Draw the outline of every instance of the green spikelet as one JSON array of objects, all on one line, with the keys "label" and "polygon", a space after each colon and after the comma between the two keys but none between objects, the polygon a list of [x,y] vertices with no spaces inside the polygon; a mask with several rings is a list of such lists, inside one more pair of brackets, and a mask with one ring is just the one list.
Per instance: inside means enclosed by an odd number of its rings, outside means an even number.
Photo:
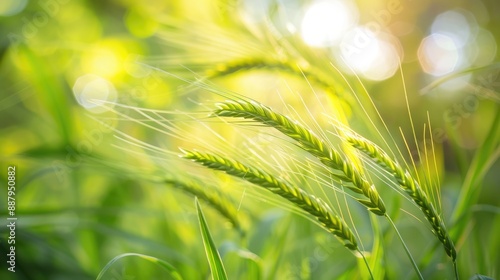
[{"label": "green spikelet", "polygon": [[184,157],[199,163],[211,169],[222,171],[228,174],[245,180],[256,185],[266,189],[286,199],[313,216],[320,222],[322,226],[337,237],[342,240],[344,246],[351,250],[358,250],[357,243],[350,229],[341,218],[331,213],[326,203],[301,189],[283,182],[277,179],[272,175],[258,169],[243,164],[237,161],[221,157],[216,155],[194,151],[185,151]]}]

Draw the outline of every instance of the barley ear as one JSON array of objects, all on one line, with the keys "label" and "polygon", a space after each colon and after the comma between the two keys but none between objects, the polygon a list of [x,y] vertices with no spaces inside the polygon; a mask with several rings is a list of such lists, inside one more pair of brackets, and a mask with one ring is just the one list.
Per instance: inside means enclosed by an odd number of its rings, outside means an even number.
[{"label": "barley ear", "polygon": [[245,165],[237,161],[212,154],[195,151],[184,151],[183,157],[194,161],[211,169],[222,171],[233,176],[247,181],[263,188],[286,199],[298,207],[316,218],[325,229],[339,238],[348,249],[359,251],[356,241],[352,232],[342,219],[336,215],[332,213],[327,204],[320,199],[295,186],[293,186],[279,180],[270,174],[253,167]]},{"label": "barley ear", "polygon": [[280,59],[247,58],[249,59],[240,59],[229,62],[219,64],[212,68],[207,70],[206,73],[207,78],[211,79],[231,75],[242,71],[259,70],[274,70],[279,71],[282,73],[287,73],[301,78],[305,78],[310,82],[319,86],[333,94],[337,92],[332,84],[322,77],[315,71],[314,71],[309,67],[299,67],[295,62]]},{"label": "barley ear", "polygon": [[332,174],[344,181],[353,183],[347,186],[353,191],[361,194],[368,199],[356,199],[361,203],[367,207],[369,211],[381,216],[385,215],[386,211],[385,206],[374,185],[370,184],[350,161],[344,159],[338,151],[316,136],[309,130],[285,116],[274,111],[270,108],[254,101],[239,100],[237,101],[228,101],[218,104],[218,109],[213,112],[213,115],[224,117],[235,117],[249,119],[259,122],[265,125],[276,129],[297,142],[299,147],[306,151],[317,158],[326,166],[334,170],[341,171],[342,175]]},{"label": "barley ear", "polygon": [[409,171],[404,169],[395,161],[389,156],[382,149],[366,139],[358,136],[348,136],[347,141],[353,145],[353,146],[367,155],[375,162],[384,169],[393,175],[398,182],[400,186],[413,200],[419,207],[432,227],[432,231],[443,245],[447,255],[451,257],[454,262],[456,259],[456,250],[443,222],[432,203],[429,199],[416,180],[412,176]]}]

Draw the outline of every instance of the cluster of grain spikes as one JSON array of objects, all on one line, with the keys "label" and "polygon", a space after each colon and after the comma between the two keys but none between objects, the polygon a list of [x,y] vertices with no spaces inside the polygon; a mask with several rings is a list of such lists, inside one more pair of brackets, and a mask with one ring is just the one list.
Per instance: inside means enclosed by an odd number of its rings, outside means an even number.
[{"label": "cluster of grain spikes", "polygon": [[345,139],[356,148],[364,153],[380,166],[393,175],[398,182],[400,186],[413,200],[419,207],[432,227],[432,231],[443,245],[448,256],[452,258],[453,262],[455,263],[457,255],[453,242],[450,237],[443,222],[432,203],[418,183],[412,176],[409,171],[403,168],[380,148],[370,141],[359,136],[349,136]]},{"label": "cluster of grain spikes", "polygon": [[366,180],[355,166],[350,161],[343,159],[340,153],[325,142],[316,136],[309,130],[281,114],[274,111],[270,108],[254,101],[248,101],[240,99],[236,101],[228,101],[218,104],[218,108],[213,112],[213,116],[240,118],[250,119],[276,129],[297,142],[299,147],[317,158],[326,166],[334,170],[342,172],[341,175],[331,173],[342,181],[353,183],[347,187],[357,193],[361,194],[368,199],[357,199],[359,202],[367,207],[369,211],[381,216],[385,216],[386,212],[386,208],[375,187]]},{"label": "cluster of grain spikes", "polygon": [[333,234],[342,241],[345,247],[353,251],[360,252],[353,234],[345,222],[331,211],[325,202],[297,187],[279,180],[272,175],[268,173],[253,167],[231,159],[208,153],[204,153],[196,151],[184,151],[183,157],[194,161],[211,169],[221,171],[233,176],[247,181],[263,188],[286,199],[298,207],[316,218],[325,229]]}]

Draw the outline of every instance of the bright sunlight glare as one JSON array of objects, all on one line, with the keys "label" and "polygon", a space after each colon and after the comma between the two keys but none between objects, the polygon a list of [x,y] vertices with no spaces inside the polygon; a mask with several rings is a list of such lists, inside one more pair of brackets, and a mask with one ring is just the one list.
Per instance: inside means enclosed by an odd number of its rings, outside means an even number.
[{"label": "bright sunlight glare", "polygon": [[108,108],[113,106],[112,104],[108,103],[103,106],[105,102],[112,102],[116,101],[117,95],[115,88],[112,83],[105,79],[99,76],[92,74],[87,74],[78,78],[75,83],[73,87],[73,92],[77,101],[81,106],[90,111],[94,113],[102,113],[108,110]]},{"label": "bright sunlight glare", "polygon": [[341,43],[341,60],[353,71],[367,79],[379,81],[384,80],[394,75],[398,68],[401,55],[395,45],[399,43],[398,39],[392,35],[387,33],[376,34],[364,27],[357,27],[348,32]]},{"label": "bright sunlight glare", "polygon": [[303,39],[308,45],[320,47],[333,46],[339,42],[345,32],[356,24],[358,19],[358,12],[356,7],[350,2],[338,0],[331,1],[316,1],[308,8],[302,21],[301,28],[301,34]]}]

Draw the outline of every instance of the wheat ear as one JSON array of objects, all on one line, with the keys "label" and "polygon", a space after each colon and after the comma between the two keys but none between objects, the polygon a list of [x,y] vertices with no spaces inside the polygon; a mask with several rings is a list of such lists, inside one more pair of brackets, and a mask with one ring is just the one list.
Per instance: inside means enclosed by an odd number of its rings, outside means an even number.
[{"label": "wheat ear", "polygon": [[361,199],[356,199],[361,203],[367,207],[372,212],[378,215],[383,216],[386,212],[386,208],[375,187],[368,182],[360,173],[351,162],[343,159],[339,152],[332,148],[316,136],[309,130],[283,115],[273,111],[272,109],[262,104],[252,101],[239,100],[237,101],[228,101],[218,104],[218,108],[213,114],[217,116],[232,117],[238,117],[255,120],[269,127],[272,127],[298,142],[298,146],[320,160],[323,164],[332,169],[341,171],[344,175],[334,175],[354,185],[348,187],[352,190],[365,196],[369,200]]},{"label": "wheat ear", "polygon": [[432,203],[427,196],[418,183],[407,170],[403,169],[397,162],[391,159],[382,149],[371,142],[359,136],[356,137],[348,136],[347,141],[353,145],[353,146],[367,155],[380,166],[393,175],[401,187],[413,200],[419,207],[431,225],[433,233],[435,234],[443,245],[447,254],[454,262],[456,259],[456,251],[453,243],[449,236],[443,221],[437,213]]},{"label": "wheat ear", "polygon": [[342,240],[344,246],[351,250],[359,250],[353,234],[349,228],[341,218],[333,214],[326,204],[320,199],[312,195],[297,187],[292,186],[277,179],[272,175],[258,169],[243,164],[237,161],[229,159],[212,154],[195,151],[184,151],[184,158],[190,159],[211,169],[222,171],[228,174],[245,180],[270,191],[286,199],[316,218],[324,228]]},{"label": "wheat ear", "polygon": [[234,203],[227,197],[221,193],[216,190],[215,188],[211,188],[210,192],[206,191],[204,187],[200,186],[198,183],[190,182],[185,182],[174,179],[165,179],[163,182],[168,185],[181,190],[187,193],[195,196],[204,201],[217,211],[224,217],[243,235],[245,234],[243,227],[239,221],[237,213],[238,213],[237,209],[234,207]]}]

